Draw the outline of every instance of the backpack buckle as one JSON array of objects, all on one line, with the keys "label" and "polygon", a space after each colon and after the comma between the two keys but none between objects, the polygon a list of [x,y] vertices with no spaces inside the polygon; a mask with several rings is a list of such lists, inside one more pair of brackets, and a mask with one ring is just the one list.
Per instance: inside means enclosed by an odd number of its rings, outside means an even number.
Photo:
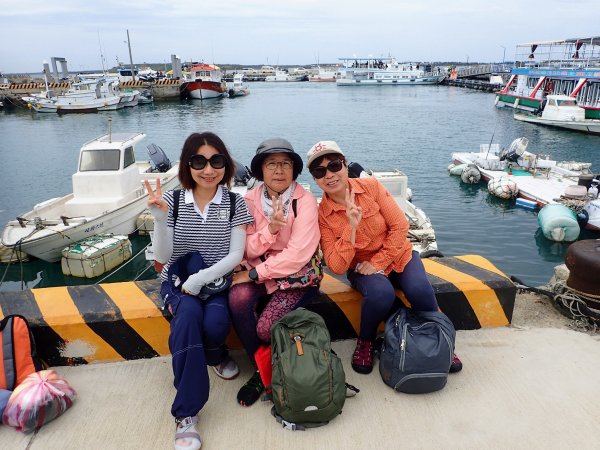
[{"label": "backpack buckle", "polygon": [[296,431],[297,427],[295,423],[289,422],[283,419],[281,420],[282,428],[293,431]]}]

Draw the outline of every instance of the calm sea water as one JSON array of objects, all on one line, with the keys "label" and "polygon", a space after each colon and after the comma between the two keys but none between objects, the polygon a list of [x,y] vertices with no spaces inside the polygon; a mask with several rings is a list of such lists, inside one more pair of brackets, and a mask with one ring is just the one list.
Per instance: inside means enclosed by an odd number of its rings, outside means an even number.
[{"label": "calm sea water", "polygon": [[[246,97],[208,101],[168,101],[119,111],[61,116],[32,113],[24,109],[0,112],[0,224],[5,223],[39,202],[71,192],[71,176],[76,170],[79,149],[83,143],[107,132],[108,118],[112,118],[112,132],[143,132],[147,134],[146,144],[155,143],[162,147],[171,159],[176,160],[184,140],[191,132],[209,130],[220,135],[238,160],[248,165],[259,143],[264,139],[277,136],[287,138],[302,155],[318,140],[332,139],[337,141],[350,160],[360,162],[364,167],[379,170],[398,168],[408,175],[414,203],[423,209],[431,219],[437,235],[439,248],[445,255],[479,254],[487,258],[509,275],[514,275],[535,286],[549,281],[554,266],[563,262],[568,244],[548,242],[538,230],[536,213],[489,196],[484,185],[468,186],[461,184],[459,178],[447,175],[452,151],[476,151],[481,143],[494,142],[506,147],[516,137],[528,137],[530,152],[550,154],[556,160],[592,161],[594,170],[600,171],[600,137],[555,130],[515,121],[511,110],[494,108],[494,94],[443,86],[338,87],[332,83],[300,83],[250,83],[251,94]],[[26,287],[87,283],[91,281],[63,277],[59,265],[36,261],[20,265],[0,265],[1,290],[16,290]],[[107,281],[154,277],[152,269],[148,270],[143,255]],[[306,171],[300,177],[300,181],[311,183],[314,193],[321,194]],[[146,246],[147,238],[135,238],[134,253]],[[137,159],[148,159],[143,145],[138,147]],[[580,238],[596,238],[595,234],[585,233]]]}]

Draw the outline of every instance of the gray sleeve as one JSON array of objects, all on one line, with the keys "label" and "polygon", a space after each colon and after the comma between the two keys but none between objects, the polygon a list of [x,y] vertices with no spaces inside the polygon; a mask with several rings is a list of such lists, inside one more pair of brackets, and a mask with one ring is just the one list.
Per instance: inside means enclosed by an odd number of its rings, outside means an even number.
[{"label": "gray sleeve", "polygon": [[201,270],[195,274],[191,275],[183,285],[183,288],[194,295],[198,295],[202,287],[210,282],[231,272],[239,265],[243,258],[246,238],[246,232],[243,226],[232,228],[231,234],[230,249],[228,255],[210,267],[206,269]]},{"label": "gray sleeve", "polygon": [[154,231],[152,244],[155,260],[164,264],[168,262],[173,252],[173,228],[167,226],[167,214],[155,207],[149,209],[154,218]]}]

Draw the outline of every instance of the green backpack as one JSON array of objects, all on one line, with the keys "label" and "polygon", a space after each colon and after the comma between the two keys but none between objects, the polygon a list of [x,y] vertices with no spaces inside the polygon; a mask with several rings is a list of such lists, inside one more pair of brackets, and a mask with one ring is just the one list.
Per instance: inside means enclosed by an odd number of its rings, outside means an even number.
[{"label": "green backpack", "polygon": [[340,414],[345,402],[347,386],[357,392],[356,388],[346,385],[344,372],[341,361],[331,348],[330,335],[321,316],[302,307],[287,314],[274,324],[271,329],[272,362],[273,366],[271,383],[273,404],[272,413],[284,427],[293,430],[301,430],[326,424]]}]

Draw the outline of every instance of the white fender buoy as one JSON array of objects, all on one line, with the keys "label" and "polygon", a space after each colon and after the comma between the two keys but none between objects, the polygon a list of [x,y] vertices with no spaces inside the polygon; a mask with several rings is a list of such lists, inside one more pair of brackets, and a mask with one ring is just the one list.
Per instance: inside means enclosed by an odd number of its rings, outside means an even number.
[{"label": "white fender buoy", "polygon": [[517,184],[511,179],[507,177],[501,177],[494,179],[490,179],[488,183],[488,192],[493,195],[500,198],[505,199],[509,199],[513,198],[517,196],[519,191]]},{"label": "white fender buoy", "polygon": [[465,167],[461,174],[461,181],[468,184],[475,184],[479,182],[481,178],[481,173],[475,164],[470,164],[466,167]]}]

